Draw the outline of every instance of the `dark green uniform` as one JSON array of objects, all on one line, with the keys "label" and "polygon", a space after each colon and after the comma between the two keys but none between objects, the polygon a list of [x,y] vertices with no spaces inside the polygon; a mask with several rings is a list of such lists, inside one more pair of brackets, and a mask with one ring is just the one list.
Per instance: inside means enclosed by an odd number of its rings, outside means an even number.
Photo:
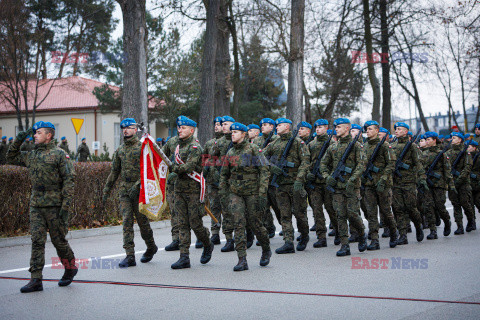
[{"label": "dark green uniform", "polygon": [[[471,174],[471,175],[472,197],[474,206],[480,211],[480,157],[477,157],[476,161],[475,162],[472,167]],[[472,153],[472,160],[475,156],[476,155]],[[480,152],[479,150],[480,146],[479,146],[476,153]]]},{"label": "dark green uniform", "polygon": [[70,207],[73,202],[75,172],[68,155],[62,150],[56,147],[53,141],[47,144],[38,144],[33,152],[25,151],[21,152],[20,148],[23,141],[17,137],[6,155],[8,163],[27,167],[32,185],[32,191],[30,199],[30,228],[32,243],[32,248],[30,264],[31,279],[42,279],[42,272],[45,262],[45,244],[48,230],[52,242],[63,265],[68,269],[70,264],[74,264],[74,254],[66,238],[68,231],[68,223]]},{"label": "dark green uniform", "polygon": [[6,164],[6,158],[7,152],[9,148],[9,147],[6,142],[7,141],[2,141],[0,144],[0,165],[2,165]]},{"label": "dark green uniform", "polygon": [[[229,210],[229,203],[228,199],[229,197],[227,193],[220,197],[223,216],[222,226],[223,232],[227,240],[232,240],[233,238],[234,225],[233,224],[233,217]],[[227,133],[217,140],[217,147],[213,156],[220,160],[216,164],[221,166],[223,161],[222,162],[222,158],[226,155],[228,149],[231,144],[231,133]]]},{"label": "dark green uniform", "polygon": [[123,218],[123,248],[125,249],[127,256],[132,256],[135,254],[134,247],[134,231],[133,227],[135,218],[139,227],[142,239],[145,241],[148,249],[154,250],[156,247],[149,221],[147,217],[139,212],[140,172],[140,165],[141,143],[136,135],[124,140],[124,143],[116,150],[113,156],[112,167],[103,191],[104,195],[109,195],[113,186],[119,177],[120,181],[118,192],[119,200],[119,209]]},{"label": "dark green uniform", "polygon": [[76,158],[78,158],[78,161],[81,162],[85,162],[89,159],[87,158],[91,158],[90,153],[90,152],[88,147],[85,142],[84,144],[83,141],[79,147],[78,146]]},{"label": "dark green uniform", "polygon": [[229,210],[232,214],[234,219],[235,233],[235,248],[239,258],[246,256],[247,243],[246,234],[246,228],[248,224],[256,236],[264,252],[270,250],[270,244],[267,231],[262,222],[263,208],[260,208],[259,199],[259,195],[266,198],[269,179],[269,174],[266,160],[261,161],[260,157],[261,155],[257,146],[245,140],[240,143],[234,144],[227,154],[228,161],[221,171],[220,190],[229,190]]},{"label": "dark green uniform", "polygon": [[[175,211],[175,204],[174,199],[175,201],[174,188],[174,180],[169,180],[171,181],[167,181],[167,185],[166,190],[167,194],[166,197],[169,208],[171,219],[171,227],[172,241],[179,241],[179,227],[178,216]],[[170,138],[162,148],[162,150],[166,156],[170,159],[172,163],[175,161],[174,158],[175,149],[178,144],[178,139],[179,141],[178,135],[174,137]]]},{"label": "dark green uniform", "polygon": [[64,140],[59,144],[59,148],[60,148],[66,152],[68,154],[70,154],[69,145],[68,147],[68,142],[65,140]]},{"label": "dark green uniform", "polygon": [[220,174],[218,168],[214,163],[219,159],[212,158],[219,152],[217,151],[218,145],[218,140],[224,135],[220,132],[215,132],[215,138],[209,140],[205,143],[204,150],[205,159],[203,164],[204,168],[204,176],[207,182],[207,191],[210,209],[212,213],[217,219],[219,223],[215,223],[212,218],[211,225],[211,231],[213,235],[218,235],[221,227],[222,219],[222,215],[221,198],[219,194],[219,182]]}]

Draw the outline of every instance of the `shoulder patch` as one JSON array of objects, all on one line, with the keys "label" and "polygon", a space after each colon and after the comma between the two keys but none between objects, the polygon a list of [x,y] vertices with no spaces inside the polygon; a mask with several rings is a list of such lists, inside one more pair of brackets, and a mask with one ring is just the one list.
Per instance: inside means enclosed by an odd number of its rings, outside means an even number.
[{"label": "shoulder patch", "polygon": [[389,148],[391,149],[392,147],[390,144]]},{"label": "shoulder patch", "polygon": [[194,140],[197,142],[199,142],[199,140],[197,139]]},{"label": "shoulder patch", "polygon": [[66,158],[69,159],[70,159],[70,157],[67,153],[66,155]]},{"label": "shoulder patch", "polygon": [[198,147],[195,145],[191,146],[196,149]]},{"label": "shoulder patch", "polygon": [[301,143],[302,144],[306,143],[302,140]]}]

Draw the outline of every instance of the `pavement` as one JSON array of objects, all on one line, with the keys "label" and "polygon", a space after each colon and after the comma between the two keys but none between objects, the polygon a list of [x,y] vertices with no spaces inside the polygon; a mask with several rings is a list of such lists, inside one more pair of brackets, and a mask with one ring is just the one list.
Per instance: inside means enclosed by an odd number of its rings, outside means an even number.
[{"label": "pavement", "polygon": [[[64,270],[56,268],[56,252],[51,243],[47,243],[44,277],[55,281],[44,281],[44,291],[26,294],[19,293],[20,287],[27,283],[31,246],[20,241],[0,240],[0,319],[49,319],[68,316],[72,318],[169,319],[349,319],[480,319],[480,230],[458,236],[453,236],[454,222],[450,237],[443,237],[443,224],[438,228],[439,240],[416,242],[414,233],[408,234],[409,245],[389,248],[387,239],[380,239],[381,250],[358,253],[357,244],[351,244],[351,257],[336,257],[335,253],[340,247],[333,245],[333,238],[329,236],[327,248],[313,249],[315,234],[311,231],[309,245],[305,251],[286,255],[273,254],[270,265],[266,267],[259,267],[261,248],[255,245],[246,252],[250,271],[232,272],[237,260],[236,252],[220,253],[220,245],[216,247],[211,261],[205,265],[200,264],[201,249],[190,248],[191,269],[173,270],[169,266],[179,258],[179,252],[166,252],[162,248],[171,242],[169,223],[155,224],[154,236],[158,246],[162,247],[151,262],[142,265],[140,258],[146,246],[136,231],[137,266],[120,270],[115,264],[124,257],[121,229],[98,230],[75,235],[69,241],[78,259],[83,259],[75,282],[67,287],[58,287],[57,282]],[[284,244],[278,234],[270,241],[273,250]],[[453,219],[451,204],[447,202],[447,207]],[[313,225],[312,213],[309,208],[308,217]],[[205,218],[205,225],[210,227],[210,221]],[[10,241],[9,247],[1,244]]]}]

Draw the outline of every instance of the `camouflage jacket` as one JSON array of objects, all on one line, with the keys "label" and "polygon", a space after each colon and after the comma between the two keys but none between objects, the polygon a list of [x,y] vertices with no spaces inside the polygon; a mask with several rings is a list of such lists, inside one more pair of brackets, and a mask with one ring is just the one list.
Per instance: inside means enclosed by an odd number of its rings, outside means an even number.
[{"label": "camouflage jacket", "polygon": [[90,153],[89,149],[87,145],[83,143],[81,143],[77,150],[76,159],[78,156],[78,161],[82,162],[86,162],[88,158],[89,156],[90,158]]},{"label": "camouflage jacket", "polygon": [[[310,166],[309,171],[311,171],[315,165],[316,162],[319,154],[324,144],[328,139],[328,134],[324,134],[320,136],[316,136],[308,145],[308,147],[310,154]],[[319,184],[323,184],[325,183],[325,179],[323,177],[321,178],[317,175],[315,182],[315,183]],[[334,143],[333,138],[330,142],[330,146]],[[325,157],[326,152],[323,156]]]},{"label": "camouflage jacket", "polygon": [[[347,181],[351,178],[356,187],[360,189],[361,180],[360,178],[365,169],[366,162],[364,149],[361,143],[357,142],[347,158],[345,164],[348,167],[352,169],[352,173],[345,173],[344,177],[345,182],[338,181],[335,187],[336,190],[340,190],[345,189]],[[320,170],[324,178],[326,178],[334,171],[342,157],[347,147],[352,140],[352,136],[349,134],[345,137],[341,138],[334,144],[330,145],[325,156],[323,157]]]},{"label": "camouflage jacket", "polygon": [[226,133],[228,134],[225,134],[217,140],[217,147],[214,156],[221,157],[222,157],[226,154],[231,142],[231,133]]},{"label": "camouflage jacket", "polygon": [[141,145],[142,145],[137,136],[132,137],[124,140],[124,143],[117,149],[113,155],[112,167],[105,186],[103,190],[104,194],[109,194],[117,179],[120,177],[119,192],[120,197],[128,197],[130,189],[135,185],[140,185],[140,163]]},{"label": "camouflage jacket", "polygon": [[20,151],[24,151],[29,152],[34,150],[35,148],[35,147],[34,143],[30,142],[24,142],[21,146]]},{"label": "camouflage jacket", "polygon": [[[264,134],[260,136],[259,136],[254,139],[253,144],[256,144],[260,149],[263,148],[265,141],[268,137],[269,134]],[[273,134],[271,139],[270,142],[271,143],[277,139],[279,138],[278,135]]]},{"label": "camouflage jacket", "polygon": [[478,135],[473,134],[473,135],[472,139],[476,141],[480,146],[480,135],[476,136]]},{"label": "camouflage jacket", "polygon": [[[364,182],[364,186],[375,186],[378,182],[381,179],[385,181],[388,188],[392,185],[392,176],[395,165],[396,158],[392,148],[386,140],[382,145],[372,165],[380,169],[377,173],[370,171],[373,180],[366,179]],[[378,137],[374,139],[368,139],[364,146],[366,158],[365,159],[365,164],[367,164],[374,151],[374,150],[380,141]]]},{"label": "camouflage jacket", "polygon": [[198,141],[192,136],[183,140],[178,138],[179,152],[180,158],[183,160],[184,164],[175,164],[176,168],[175,170],[178,175],[175,184],[175,192],[196,193],[200,192],[200,183],[189,177],[188,174],[194,171],[198,173],[202,173],[202,156],[203,150]]},{"label": "camouflage jacket", "polygon": [[[175,149],[178,144],[178,140],[179,140],[178,136],[176,136],[171,138],[170,138],[162,148],[162,150],[167,157],[169,158],[172,163],[174,163],[175,159],[174,158]],[[175,182],[176,181],[174,181],[167,182],[168,185],[173,186]]]},{"label": "camouflage jacket", "polygon": [[32,191],[30,201],[30,206],[35,207],[61,207],[68,211],[73,202],[75,173],[74,168],[69,156],[62,150],[57,147],[53,141],[47,144],[42,144],[36,145],[34,151],[20,151],[22,141],[15,139],[7,154],[7,160],[9,164],[23,166],[27,167],[32,185]]},{"label": "camouflage jacket", "polygon": [[66,152],[68,154],[70,153],[69,146],[68,147],[68,142],[62,141],[59,146],[59,148],[60,148]]},{"label": "camouflage jacket", "polygon": [[222,191],[227,189],[231,192],[240,195],[267,194],[269,178],[268,164],[256,145],[245,140],[240,143],[234,145],[227,153],[227,159],[221,169],[220,188]]},{"label": "camouflage jacket", "polygon": [[0,144],[0,165],[6,164],[6,155],[9,148],[7,144],[7,143],[2,141]]},{"label": "camouflage jacket", "polygon": [[[480,190],[480,155],[476,160],[472,167],[471,174],[475,176],[473,177],[471,177],[471,181],[472,189],[475,191]],[[472,154],[472,160],[475,156],[475,154]],[[479,152],[478,150],[477,153]]]},{"label": "camouflage jacket", "polygon": [[[463,184],[466,183],[470,184],[470,175],[472,168],[472,162],[473,160],[471,155],[467,150],[463,156],[458,163],[455,169],[456,171],[460,172],[460,176],[453,176],[453,180],[455,183],[460,182]],[[453,165],[457,157],[464,147],[464,143],[457,145],[452,145],[450,149],[446,153],[449,158],[451,166],[453,170]]]},{"label": "camouflage jacket", "polygon": [[[393,180],[394,186],[402,186],[408,184],[416,184],[418,180],[425,179],[425,172],[421,158],[420,150],[413,144],[408,151],[403,159],[404,163],[410,166],[410,168],[406,170],[404,169],[399,169],[400,173],[403,177],[399,177],[397,174],[393,173]],[[397,160],[403,149],[408,141],[408,137],[404,137],[396,139],[398,140],[391,145],[394,152]]]},{"label": "camouflage jacket", "polygon": [[[284,185],[293,184],[296,180],[305,184],[305,177],[308,171],[310,164],[310,155],[307,146],[300,138],[296,137],[291,148],[286,160],[295,164],[293,168],[285,167],[285,171],[287,172],[287,176],[283,175],[278,177],[277,182],[280,185]],[[275,141],[270,143],[265,149],[261,151],[272,165],[277,165],[280,159],[288,141],[292,136],[292,132],[290,132],[279,136]]]},{"label": "camouflage jacket", "polygon": [[218,148],[218,140],[224,135],[221,133],[216,131],[215,136],[216,137],[209,140],[205,143],[204,150],[204,154],[202,158],[202,164],[204,172],[204,176],[206,179],[208,184],[218,186],[219,183],[218,178],[219,175],[215,173],[215,169],[218,172],[216,165],[217,158],[214,156],[219,153]]},{"label": "camouflage jacket", "polygon": [[[450,162],[448,157],[445,152],[441,159],[437,163],[433,170],[436,174],[440,175],[440,178],[436,178],[432,176],[427,177],[433,183],[432,187],[446,189],[452,181],[451,169]],[[433,146],[431,147],[427,147],[422,150],[421,155],[425,170],[426,174],[434,160],[441,150],[439,146]]]}]

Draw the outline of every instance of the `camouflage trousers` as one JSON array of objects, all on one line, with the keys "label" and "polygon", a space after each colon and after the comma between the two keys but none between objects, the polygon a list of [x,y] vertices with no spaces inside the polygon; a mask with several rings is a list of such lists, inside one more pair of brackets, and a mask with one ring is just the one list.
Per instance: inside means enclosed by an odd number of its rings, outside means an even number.
[{"label": "camouflage trousers", "polygon": [[347,219],[353,228],[358,231],[359,236],[363,237],[365,235],[363,222],[359,214],[360,206],[360,190],[356,189],[354,194],[350,194],[343,190],[336,190],[332,197],[333,201],[333,206],[337,217],[338,225],[338,232],[342,245],[349,244],[348,237],[348,228]]},{"label": "camouflage trousers", "polygon": [[223,217],[222,226],[222,230],[227,240],[229,240],[233,239],[233,233],[234,229],[233,216],[229,210],[229,196],[230,192],[228,192],[228,193],[220,197],[220,201],[222,210]]},{"label": "camouflage trousers", "polygon": [[[366,220],[368,220],[367,213],[367,209],[365,195],[365,188],[361,189],[360,188],[361,199],[362,197],[360,204],[361,210],[363,213]],[[385,226],[384,220],[385,221],[382,211],[380,211],[380,216],[379,214],[380,220],[380,224]],[[391,198],[390,200],[390,206],[391,204]],[[393,213],[392,214],[393,216]]]},{"label": "camouflage trousers", "polygon": [[400,235],[406,235],[407,233],[408,226],[410,223],[410,219],[414,224],[416,228],[421,228],[421,224],[422,220],[420,213],[417,208],[417,192],[415,184],[407,185],[400,187],[395,185],[392,189],[393,193],[393,199],[392,204],[393,210],[396,216],[397,221],[397,225]]},{"label": "camouflage trousers", "polygon": [[134,218],[136,219],[142,238],[145,242],[148,248],[152,248],[156,245],[153,236],[153,232],[150,226],[150,223],[147,217],[143,214],[139,212],[138,205],[138,201],[133,201],[127,196],[121,196],[119,203],[119,210],[122,215],[123,219],[123,247],[125,250],[127,255],[135,255],[134,246]]},{"label": "camouflage trousers", "polygon": [[475,206],[480,213],[480,188],[474,189],[476,188],[471,188],[473,189],[472,191],[473,207],[475,210]]},{"label": "camouflage trousers", "polygon": [[438,213],[440,217],[445,223],[450,220],[450,216],[445,206],[446,198],[446,190],[442,188],[430,187],[428,191],[424,190],[422,196],[423,208],[425,215],[426,221],[428,225],[430,230],[436,231],[436,213]]},{"label": "camouflage trousers", "polygon": [[364,192],[366,211],[366,217],[368,222],[369,234],[372,240],[378,240],[379,227],[378,214],[378,208],[380,212],[380,216],[384,216],[384,223],[391,233],[397,233],[397,228],[395,220],[391,210],[392,196],[392,192],[390,188],[386,188],[384,192],[380,193],[376,191],[376,186],[366,186]]},{"label": "camouflage trousers", "polygon": [[270,250],[270,243],[267,230],[263,225],[261,218],[263,212],[260,210],[257,195],[251,195],[243,196],[232,193],[230,195],[229,209],[234,218],[235,234],[235,248],[239,257],[245,257],[247,248],[246,243],[246,229],[248,225],[251,228],[259,241],[263,251],[267,251]]},{"label": "camouflage trousers", "polygon": [[298,231],[300,232],[302,237],[307,237],[309,232],[308,219],[304,212],[305,212],[307,205],[307,194],[305,190],[302,192],[294,192],[292,183],[287,185],[280,185],[276,192],[276,201],[280,210],[283,235],[285,242],[293,242],[294,236],[294,229],[292,223],[292,215],[296,217]]},{"label": "camouflage trousers", "polygon": [[325,239],[327,231],[326,222],[323,206],[324,206],[328,214],[331,223],[334,230],[338,231],[338,224],[336,215],[333,207],[332,200],[332,194],[326,188],[324,184],[319,184],[313,183],[314,189],[307,187],[309,203],[312,208],[316,229],[316,234],[318,239]]},{"label": "camouflage trousers", "polygon": [[212,218],[211,223],[211,232],[213,235],[217,234],[218,236],[221,227],[222,221],[222,211],[220,197],[218,188],[212,185],[208,185],[208,188],[207,193],[208,191],[209,209],[210,209],[212,213],[218,221],[218,223],[215,223]]},{"label": "camouflage trousers", "polygon": [[30,207],[30,229],[32,244],[31,258],[29,272],[31,272],[32,279],[42,279],[42,273],[45,263],[45,245],[47,237],[47,229],[50,235],[51,241],[55,248],[62,264],[66,267],[75,259],[74,254],[68,242],[65,238],[68,232],[68,214],[61,216],[61,212],[60,207]]},{"label": "camouflage trousers", "polygon": [[273,216],[270,208],[271,206],[273,210],[278,222],[281,224],[281,217],[280,210],[276,201],[276,188],[272,186],[268,186],[267,197],[267,206],[266,206],[263,218],[263,223],[268,232],[275,230],[275,228]]},{"label": "camouflage trousers", "polygon": [[202,218],[204,214],[204,205],[199,202],[199,193],[175,192],[175,210],[178,214],[179,226],[180,253],[185,254],[189,254],[189,249],[191,242],[191,231],[192,229],[198,239],[202,242],[204,246],[210,246],[210,232],[203,224]]},{"label": "camouflage trousers", "polygon": [[178,241],[179,239],[179,229],[178,224],[179,224],[178,220],[178,216],[175,211],[175,202],[174,189],[174,185],[172,184],[167,184],[167,188],[166,191],[167,193],[166,198],[169,208],[171,219],[171,229],[172,241]]},{"label": "camouflage trousers", "polygon": [[463,218],[462,207],[466,216],[469,221],[475,218],[475,214],[474,213],[474,209],[472,205],[473,200],[472,199],[472,190],[470,185],[459,185],[456,193],[448,191],[448,196],[454,208],[454,216],[456,224],[463,224]]}]

